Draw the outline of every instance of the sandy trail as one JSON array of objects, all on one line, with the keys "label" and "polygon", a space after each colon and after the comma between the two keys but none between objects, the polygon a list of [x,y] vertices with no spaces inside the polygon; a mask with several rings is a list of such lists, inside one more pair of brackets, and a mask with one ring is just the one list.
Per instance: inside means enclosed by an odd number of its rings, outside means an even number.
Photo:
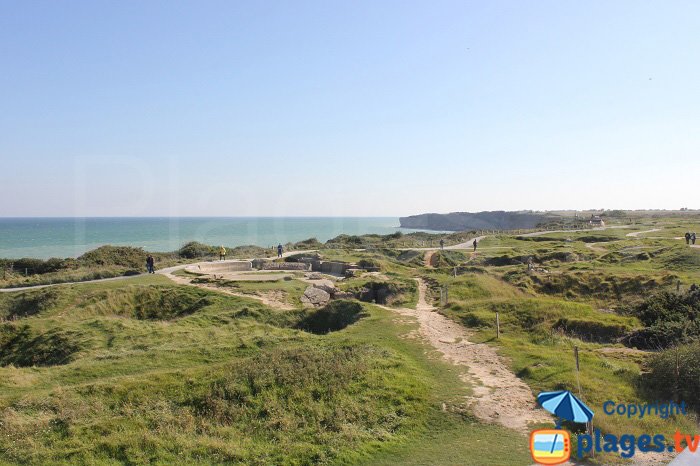
[{"label": "sandy trail", "polygon": [[432,268],[432,260],[434,255],[436,251],[431,250],[426,252],[424,256],[424,266],[428,268]]},{"label": "sandy trail", "polygon": [[192,278],[174,275],[172,270],[165,270],[158,272],[175,283],[180,285],[193,286],[237,297],[255,299],[272,308],[282,310],[291,310],[296,308],[285,301],[285,295],[282,291],[277,292],[273,291],[264,293],[252,294],[238,293],[213,285],[202,283],[193,283]]},{"label": "sandy trail", "polygon": [[577,232],[596,231],[600,231],[608,229],[619,229],[630,228],[630,225],[617,225],[615,226],[610,226],[589,228],[585,229],[563,230],[559,230],[539,231],[520,235],[518,236],[525,237],[532,237],[545,235],[553,233],[572,233]]},{"label": "sandy trail", "polygon": [[403,308],[399,309],[386,308],[401,314],[416,318],[419,324],[419,334],[441,353],[445,359],[456,365],[464,366],[468,371],[463,378],[473,386],[473,394],[468,400],[474,414],[483,421],[500,424],[523,433],[528,432],[530,423],[549,423],[553,420],[545,411],[537,407],[535,398],[527,385],[519,379],[508,369],[506,364],[493,347],[485,344],[476,344],[470,341],[471,332],[436,311],[426,300],[427,284],[418,278],[419,298],[416,309]]},{"label": "sandy trail", "polygon": [[610,252],[606,249],[598,246],[600,244],[604,244],[606,243],[602,243],[598,242],[599,243],[584,243],[587,248],[597,252],[605,253]]},{"label": "sandy trail", "polygon": [[663,230],[660,228],[655,228],[649,230],[634,232],[628,233],[627,232],[626,237],[633,237],[635,238],[643,234],[655,232]]}]

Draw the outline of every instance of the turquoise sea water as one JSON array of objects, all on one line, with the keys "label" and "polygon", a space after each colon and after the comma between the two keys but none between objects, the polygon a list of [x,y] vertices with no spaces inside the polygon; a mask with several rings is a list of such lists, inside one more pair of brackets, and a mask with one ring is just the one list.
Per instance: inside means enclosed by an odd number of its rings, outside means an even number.
[{"label": "turquoise sea water", "polygon": [[106,244],[136,246],[153,252],[177,250],[182,244],[193,240],[214,245],[236,246],[252,244],[267,247],[282,243],[298,241],[314,237],[321,241],[325,241],[340,234],[365,234],[370,233],[389,234],[399,230],[399,219],[394,217],[372,218],[346,217],[316,218],[266,218],[262,217],[248,218],[239,217],[235,218],[0,218],[0,258],[32,257],[45,259],[51,257],[76,257],[87,251]]}]

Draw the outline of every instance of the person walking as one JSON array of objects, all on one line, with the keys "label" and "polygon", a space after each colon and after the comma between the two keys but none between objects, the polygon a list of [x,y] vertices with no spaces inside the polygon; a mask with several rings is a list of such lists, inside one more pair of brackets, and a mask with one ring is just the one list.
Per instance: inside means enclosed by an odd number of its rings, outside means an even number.
[{"label": "person walking", "polygon": [[154,266],[154,259],[152,255],[148,255],[147,259],[146,260],[147,269],[148,273],[155,273]]},{"label": "person walking", "polygon": [[222,245],[221,244],[219,251],[220,261],[226,260],[225,259],[225,257],[227,252],[224,246]]},{"label": "person walking", "polygon": [[440,249],[443,250],[444,250],[444,239],[441,239],[439,243],[440,245]]},{"label": "person walking", "polygon": [[277,257],[279,258],[283,257],[283,247],[280,242],[277,247]]},{"label": "person walking", "polygon": [[477,249],[477,239],[474,239],[473,242],[473,247],[475,253]]},{"label": "person walking", "polygon": [[690,244],[691,235],[690,232],[686,232],[685,236],[686,244]]},{"label": "person walking", "polygon": [[694,232],[692,232],[690,238],[692,245],[695,245],[696,239],[696,233]]}]

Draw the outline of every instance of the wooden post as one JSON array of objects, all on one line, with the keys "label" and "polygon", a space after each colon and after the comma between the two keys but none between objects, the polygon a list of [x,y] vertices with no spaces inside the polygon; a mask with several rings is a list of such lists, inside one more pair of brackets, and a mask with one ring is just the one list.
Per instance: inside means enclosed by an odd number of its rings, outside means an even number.
[{"label": "wooden post", "polygon": [[496,321],[497,335],[497,339],[501,338],[500,337],[500,324],[499,313],[500,312],[496,311]]}]

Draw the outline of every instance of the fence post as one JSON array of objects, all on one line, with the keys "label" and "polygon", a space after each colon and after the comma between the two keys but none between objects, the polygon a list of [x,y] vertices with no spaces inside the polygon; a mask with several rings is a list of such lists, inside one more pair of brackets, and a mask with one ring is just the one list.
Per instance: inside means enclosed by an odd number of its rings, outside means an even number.
[{"label": "fence post", "polygon": [[500,312],[496,311],[496,321],[497,335],[497,339],[501,338],[500,337],[500,324],[499,313]]}]

